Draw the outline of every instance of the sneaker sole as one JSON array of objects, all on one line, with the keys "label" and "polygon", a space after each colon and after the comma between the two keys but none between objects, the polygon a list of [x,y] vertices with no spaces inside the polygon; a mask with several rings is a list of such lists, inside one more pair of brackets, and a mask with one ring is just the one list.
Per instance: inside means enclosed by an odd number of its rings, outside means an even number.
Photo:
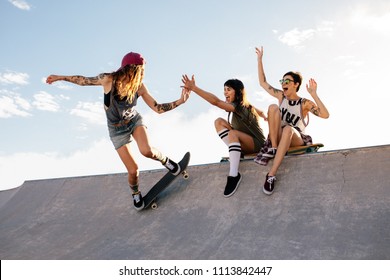
[{"label": "sneaker sole", "polygon": [[134,206],[134,208],[138,211],[142,210],[143,208],[144,210],[144,203],[143,201],[142,206],[138,207]]},{"label": "sneaker sole", "polygon": [[254,162],[258,164],[263,166],[267,166],[269,161],[267,159],[266,163],[265,161],[257,160],[255,158]]},{"label": "sneaker sole", "polygon": [[177,171],[174,173],[171,172],[172,175],[177,176],[182,172],[180,166],[179,167],[178,171]]},{"label": "sneaker sole", "polygon": [[274,191],[268,192],[270,191],[267,191],[263,186],[263,192],[267,195],[272,195]]},{"label": "sneaker sole", "polygon": [[270,159],[274,158],[276,156],[274,155],[269,155],[263,154],[262,157],[264,157]]}]

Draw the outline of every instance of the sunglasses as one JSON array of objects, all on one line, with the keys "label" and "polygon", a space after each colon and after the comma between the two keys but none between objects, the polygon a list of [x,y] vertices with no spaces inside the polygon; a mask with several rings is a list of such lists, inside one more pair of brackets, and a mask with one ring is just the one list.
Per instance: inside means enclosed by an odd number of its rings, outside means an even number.
[{"label": "sunglasses", "polygon": [[283,85],[287,85],[292,82],[295,82],[293,80],[289,79],[282,79],[278,81],[281,83],[279,84]]}]

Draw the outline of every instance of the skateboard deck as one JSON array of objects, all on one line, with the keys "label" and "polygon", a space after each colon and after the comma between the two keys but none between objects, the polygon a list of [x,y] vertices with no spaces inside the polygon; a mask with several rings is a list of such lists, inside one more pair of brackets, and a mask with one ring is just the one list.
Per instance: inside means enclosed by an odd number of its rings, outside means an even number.
[{"label": "skateboard deck", "polygon": [[172,173],[168,171],[148,192],[144,197],[144,209],[151,207],[152,209],[156,209],[157,205],[156,200],[158,195],[170,185],[178,176],[182,175],[184,179],[188,179],[190,177],[189,176],[186,170],[189,163],[190,158],[190,154],[188,151],[184,156],[182,160],[178,163],[181,169],[181,173],[177,175],[173,175]]},{"label": "skateboard deck", "polygon": [[[287,152],[286,155],[299,155],[307,153],[317,152],[321,147],[323,147],[325,146],[321,143],[311,144],[313,145],[302,146],[290,147]],[[257,157],[257,153],[253,154],[248,154],[241,157],[241,161],[252,160]],[[227,156],[221,158],[220,162],[227,162],[229,161],[229,157]]]},{"label": "skateboard deck", "polygon": [[[254,154],[248,154],[241,156],[240,161],[242,161],[253,160],[257,155],[257,153],[252,153]],[[225,156],[221,158],[220,162],[229,162],[229,156]]]},{"label": "skateboard deck", "polygon": [[316,152],[322,147],[324,147],[325,146],[321,143],[317,143],[312,145],[302,146],[290,147],[288,151],[287,150],[287,155],[300,155],[300,154]]}]

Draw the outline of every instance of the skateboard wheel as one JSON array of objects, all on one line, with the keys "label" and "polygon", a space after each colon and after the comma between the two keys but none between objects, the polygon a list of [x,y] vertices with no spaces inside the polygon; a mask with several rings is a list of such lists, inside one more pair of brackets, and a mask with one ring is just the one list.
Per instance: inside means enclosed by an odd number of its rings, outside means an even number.
[{"label": "skateboard wheel", "polygon": [[153,202],[151,205],[152,210],[153,209],[157,209],[158,206],[156,202]]},{"label": "skateboard wheel", "polygon": [[188,175],[187,171],[184,171],[182,172],[183,176],[184,179],[188,179],[189,177],[189,173]]}]

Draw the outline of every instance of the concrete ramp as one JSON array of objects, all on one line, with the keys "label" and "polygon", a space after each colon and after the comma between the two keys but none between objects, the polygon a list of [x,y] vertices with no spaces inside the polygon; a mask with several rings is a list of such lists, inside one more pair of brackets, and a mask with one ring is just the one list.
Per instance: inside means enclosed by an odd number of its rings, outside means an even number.
[{"label": "concrete ramp", "polygon": [[[32,181],[27,181],[17,189],[0,193],[0,259],[208,259],[390,259],[390,145],[342,150],[287,157],[279,171],[276,190],[272,196],[262,194],[262,186],[269,167],[262,167],[251,161],[242,162],[240,166],[243,179],[238,191],[231,198],[224,198],[223,194],[229,163],[216,163],[189,167],[190,178],[186,180],[179,178],[163,194],[158,209],[138,212],[133,209],[126,174],[120,174]],[[142,171],[140,175],[141,188],[144,192],[163,175],[164,170]]]}]

